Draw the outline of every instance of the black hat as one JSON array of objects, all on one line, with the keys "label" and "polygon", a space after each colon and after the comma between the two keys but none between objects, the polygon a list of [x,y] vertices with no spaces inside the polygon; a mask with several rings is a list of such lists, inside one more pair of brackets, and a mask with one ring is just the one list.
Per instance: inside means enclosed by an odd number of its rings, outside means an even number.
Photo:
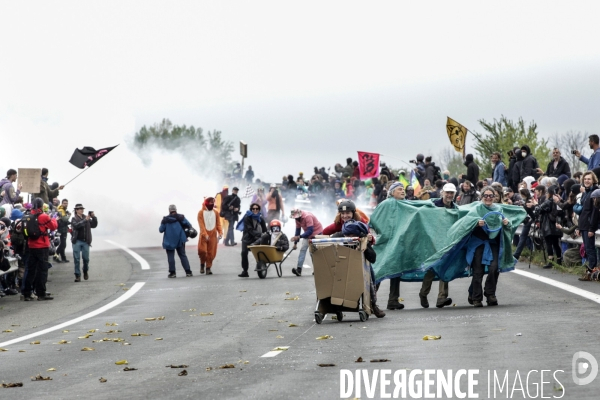
[{"label": "black hat", "polygon": [[74,208],[75,210],[80,209],[85,209],[81,203],[77,203]]},{"label": "black hat", "polygon": [[581,185],[576,183],[571,186],[571,193],[576,195],[577,194],[581,193],[580,192]]}]

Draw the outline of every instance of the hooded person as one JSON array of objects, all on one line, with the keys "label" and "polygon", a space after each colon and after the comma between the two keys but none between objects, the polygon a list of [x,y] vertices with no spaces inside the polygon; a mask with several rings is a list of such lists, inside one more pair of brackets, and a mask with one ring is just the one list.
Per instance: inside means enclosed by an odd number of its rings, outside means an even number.
[{"label": "hooded person", "polygon": [[474,184],[472,185],[476,185],[479,179],[479,166],[475,163],[474,158],[472,154],[467,154],[465,160],[464,164],[467,168],[467,174],[459,176],[464,179],[468,180]]},{"label": "hooded person", "polygon": [[201,266],[200,273],[203,274],[206,267],[206,275],[212,275],[211,268],[217,252],[217,244],[223,235],[223,231],[219,214],[215,208],[215,198],[208,197],[204,200],[202,208],[198,213],[197,218],[200,231],[200,238],[198,242],[198,254],[200,258]]},{"label": "hooded person", "polygon": [[530,148],[528,145],[523,145],[520,150],[522,159],[522,162],[520,170],[520,181],[522,181],[525,177],[529,176],[533,176],[535,178],[539,176],[536,170],[538,166],[537,160],[532,156]]},{"label": "hooded person", "polygon": [[523,178],[522,181],[526,183],[528,189],[531,191],[536,187],[532,185],[536,182],[536,180],[534,177],[530,176],[527,176]]}]

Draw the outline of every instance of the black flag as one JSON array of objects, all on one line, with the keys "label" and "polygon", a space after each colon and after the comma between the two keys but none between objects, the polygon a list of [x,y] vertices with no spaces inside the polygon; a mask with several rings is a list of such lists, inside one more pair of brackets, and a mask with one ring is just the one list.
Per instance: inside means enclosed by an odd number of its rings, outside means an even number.
[{"label": "black flag", "polygon": [[81,149],[75,149],[75,150],[69,162],[78,168],[83,169],[86,167],[90,167],[101,158],[107,154],[119,145],[111,147],[96,150],[91,147],[84,147]]}]

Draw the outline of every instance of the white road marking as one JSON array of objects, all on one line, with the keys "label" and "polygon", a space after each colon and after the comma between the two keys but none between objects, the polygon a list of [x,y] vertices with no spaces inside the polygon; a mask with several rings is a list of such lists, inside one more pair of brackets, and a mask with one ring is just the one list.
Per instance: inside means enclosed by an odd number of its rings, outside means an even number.
[{"label": "white road marking", "polygon": [[0,343],[0,347],[8,346],[20,342],[51,332],[55,331],[93,317],[102,313],[122,303],[131,297],[136,293],[144,286],[145,282],[137,282],[125,293],[118,298],[107,304],[89,313],[84,315],[60,324],[34,333],[25,336]]},{"label": "white road marking", "polygon": [[535,274],[526,271],[514,269],[512,272],[547,284],[577,295],[585,298],[600,304],[600,294],[598,294],[578,288],[574,286],[558,281]]},{"label": "white road marking", "polygon": [[[289,349],[289,346],[281,346],[261,356],[261,358],[272,357],[274,357],[283,352]],[[277,350],[277,349],[281,349],[282,350]]]},{"label": "white road marking", "polygon": [[151,268],[150,267],[149,263],[138,254],[134,252],[128,248],[121,245],[111,240],[104,240],[107,242],[115,246],[120,248],[129,254],[140,263],[142,271],[143,270],[148,270]]}]

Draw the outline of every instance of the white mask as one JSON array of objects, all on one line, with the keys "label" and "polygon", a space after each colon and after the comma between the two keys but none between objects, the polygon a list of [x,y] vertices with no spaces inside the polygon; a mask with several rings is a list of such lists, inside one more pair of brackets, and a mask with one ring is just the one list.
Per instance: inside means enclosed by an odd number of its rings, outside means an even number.
[{"label": "white mask", "polygon": [[527,155],[527,152],[526,151],[522,151],[521,154],[524,159]]}]

